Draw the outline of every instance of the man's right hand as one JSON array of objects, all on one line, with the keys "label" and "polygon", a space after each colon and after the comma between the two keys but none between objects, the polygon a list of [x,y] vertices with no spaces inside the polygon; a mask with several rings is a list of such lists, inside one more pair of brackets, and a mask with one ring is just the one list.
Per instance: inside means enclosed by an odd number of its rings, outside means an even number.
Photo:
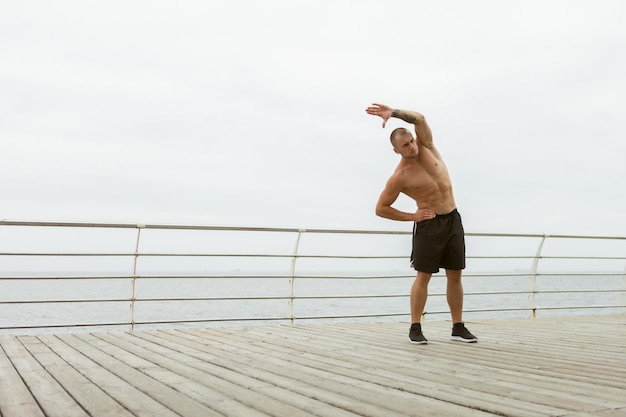
[{"label": "man's right hand", "polygon": [[436,213],[432,210],[428,209],[418,209],[415,213],[415,220],[416,222],[420,222],[426,220],[434,219],[436,217]]},{"label": "man's right hand", "polygon": [[366,108],[366,112],[371,115],[378,116],[383,119],[382,127],[384,128],[388,119],[392,116],[393,109],[391,107],[381,104],[373,103],[372,105]]}]

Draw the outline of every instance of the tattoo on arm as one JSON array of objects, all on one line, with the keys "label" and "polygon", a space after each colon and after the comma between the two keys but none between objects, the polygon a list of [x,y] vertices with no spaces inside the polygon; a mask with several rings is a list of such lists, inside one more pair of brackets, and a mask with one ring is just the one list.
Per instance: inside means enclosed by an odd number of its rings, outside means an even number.
[{"label": "tattoo on arm", "polygon": [[392,112],[392,116],[400,119],[412,124],[417,124],[420,120],[414,115],[402,110],[394,109]]}]

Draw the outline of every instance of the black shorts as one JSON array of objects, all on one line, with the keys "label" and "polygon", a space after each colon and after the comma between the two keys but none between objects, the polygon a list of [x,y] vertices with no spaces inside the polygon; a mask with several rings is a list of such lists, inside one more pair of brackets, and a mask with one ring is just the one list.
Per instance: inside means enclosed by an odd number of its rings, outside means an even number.
[{"label": "black shorts", "polygon": [[437,216],[433,219],[414,223],[413,236],[413,244],[411,258],[411,266],[417,271],[434,273],[439,272],[439,268],[454,270],[460,270],[465,268],[465,248],[464,231],[460,215],[456,209],[447,214]]}]

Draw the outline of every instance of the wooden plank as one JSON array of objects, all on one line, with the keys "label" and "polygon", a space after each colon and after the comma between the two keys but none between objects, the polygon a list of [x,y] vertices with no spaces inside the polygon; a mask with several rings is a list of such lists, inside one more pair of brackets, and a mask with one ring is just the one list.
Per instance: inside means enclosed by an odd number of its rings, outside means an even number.
[{"label": "wooden plank", "polygon": [[[156,415],[164,417],[177,417],[177,414],[167,408],[153,398],[147,395],[117,376],[106,368],[104,368],[55,336],[45,336],[40,339],[52,350],[86,378],[93,384],[97,385],[113,399],[132,414],[139,417],[153,417]],[[106,409],[100,408],[100,413]]]},{"label": "wooden plank", "polygon": [[37,337],[38,343],[31,342],[25,345],[31,353],[38,361],[52,376],[74,399],[90,416],[98,416],[105,415],[108,417],[132,417],[133,415],[105,392],[102,388],[86,377],[44,343],[41,339],[54,340],[53,336]]},{"label": "wooden plank", "polygon": [[[242,340],[242,346],[248,346],[242,353],[249,357],[255,357],[254,366],[269,372],[282,375],[289,374],[291,378],[304,381],[311,385],[338,393],[353,402],[372,403],[379,407],[387,407],[397,412],[407,415],[413,414],[416,408],[429,415],[446,415],[463,412],[464,415],[485,415],[479,411],[463,408],[453,403],[446,404],[435,398],[431,397],[424,392],[419,392],[419,396],[404,387],[395,387],[378,378],[379,370],[372,374],[365,373],[351,361],[339,359],[330,363],[323,359],[319,361],[312,355],[300,350],[286,350],[276,349],[276,346],[256,347]],[[231,350],[233,345],[231,344],[223,349]],[[320,350],[326,350],[325,346],[318,346]],[[270,344],[269,339],[265,339],[264,343]],[[337,353],[330,350],[332,356]]]},{"label": "wooden plank", "polygon": [[[342,416],[354,416],[352,412],[343,410],[341,405],[331,407],[326,403],[320,401],[320,396],[329,394],[324,390],[317,392],[307,385],[308,390],[303,395],[298,394],[303,390],[298,389],[299,381],[280,376],[276,377],[280,382],[266,374],[259,373],[253,366],[252,362],[241,357],[242,361],[234,366],[231,358],[223,358],[219,355],[209,355],[210,351],[200,352],[182,343],[175,343],[182,340],[161,332],[155,333],[149,332],[136,335],[142,339],[147,340],[191,358],[197,359],[204,364],[205,369],[211,368],[223,380],[229,381],[237,385],[246,386],[251,391],[257,392],[267,400],[271,399],[280,404],[290,405],[292,408],[290,412],[295,412],[299,415],[315,414],[324,407],[327,415]],[[363,405],[358,415],[371,415],[367,413],[376,412],[376,407],[367,408]],[[396,415],[388,410],[378,410],[392,417]],[[240,370],[245,369],[245,376]],[[249,381],[255,381],[251,386]]]},{"label": "wooden plank", "polygon": [[[539,360],[546,364],[553,365],[556,363],[568,365],[573,362],[575,365],[570,367],[572,372],[580,373],[580,366],[591,366],[607,375],[617,376],[621,377],[621,369],[615,367],[615,354],[611,354],[611,361],[599,363],[593,359],[593,356],[603,349],[597,349],[597,342],[583,347],[576,348],[576,356],[565,356],[564,358],[558,357],[557,352],[553,353],[549,352],[543,353],[541,349],[532,349],[536,347],[536,344],[530,349],[517,343],[518,347],[510,343],[508,347],[500,340],[491,339],[470,347],[459,344],[452,344],[444,350],[438,350],[442,357],[463,357],[463,352],[467,352],[471,355],[464,355],[469,358],[473,357],[474,353],[471,349],[480,348],[481,352],[488,350],[495,354],[505,353],[517,360],[514,362],[537,364]],[[615,339],[620,340],[620,334],[616,334]],[[623,383],[624,379],[619,377],[619,383]]]},{"label": "wooden plank", "polygon": [[[247,375],[269,382],[277,387],[272,389],[272,395],[279,395],[280,401],[292,401],[296,393],[312,396],[323,401],[329,406],[346,409],[359,415],[405,416],[414,414],[418,404],[421,412],[436,416],[446,404],[424,397],[418,399],[413,394],[402,391],[391,390],[386,387],[346,377],[342,378],[331,372],[320,372],[316,374],[303,367],[290,367],[288,362],[272,363],[272,358],[264,353],[255,354],[250,351],[233,354],[229,346],[222,349],[216,360],[211,360],[215,365],[234,370],[245,366]],[[161,345],[184,352],[191,356],[201,358],[208,352],[214,351],[215,346],[209,347],[201,343],[183,338],[172,332],[159,332],[158,338]],[[484,413],[474,412],[467,410],[466,415],[485,415]],[[140,337],[150,337],[147,333]],[[384,398],[383,403],[376,398]],[[437,406],[432,406],[433,401]]]},{"label": "wooden plank", "polygon": [[[514,345],[509,342],[502,343],[497,341],[486,346],[484,342],[480,345],[488,349],[499,357],[507,360],[498,368],[521,372],[531,372],[537,375],[553,378],[567,379],[571,382],[590,383],[594,385],[598,383],[598,376],[602,375],[602,385],[614,393],[626,388],[626,383],[622,375],[624,368],[616,359],[621,355],[612,354],[610,361],[606,360],[599,363],[591,358],[602,348],[598,348],[598,340],[607,340],[599,336],[596,341],[585,346],[579,346],[575,352],[563,349],[565,355],[561,357],[557,351],[543,353],[542,348],[536,344],[523,342]],[[437,352],[433,354],[443,357],[447,357],[461,351],[457,348],[448,350],[444,353]],[[490,358],[486,357],[477,357],[474,362],[486,366],[490,366]],[[618,334],[613,335],[617,340],[621,336],[626,338],[626,334]],[[584,369],[593,372],[580,372]],[[625,357],[622,351],[621,358]]]},{"label": "wooden plank", "polygon": [[[10,346],[15,343],[15,337],[3,336],[0,340],[0,416],[7,417],[20,417],[25,416],[40,417],[44,417],[43,412],[28,388],[25,384],[17,369],[21,368],[19,365],[15,367],[5,352],[5,348],[11,350]],[[12,360],[17,363],[29,360],[14,353]]]},{"label": "wooden plank", "polygon": [[18,339],[16,338],[3,344],[5,351],[14,359],[16,367],[24,381],[43,410],[46,416],[55,417],[84,417],[88,415],[65,390],[48,372],[37,360],[27,348],[34,338],[32,337],[26,337]]},{"label": "wooden plank", "polygon": [[[193,415],[210,417],[222,415],[184,395],[178,391],[145,374],[140,370],[154,365],[142,359],[136,357],[131,360],[132,366],[125,363],[113,355],[108,354],[98,348],[102,346],[102,340],[88,335],[66,335],[58,336],[61,340],[93,361],[118,377],[126,383],[134,387],[156,401],[161,403],[167,408],[180,415]],[[115,353],[121,353],[117,349]]]},{"label": "wooden plank", "polygon": [[[494,399],[489,396],[482,396],[474,391],[461,389],[453,384],[437,384],[430,380],[423,379],[421,374],[403,382],[398,382],[396,373],[384,377],[385,367],[372,366],[373,362],[366,360],[357,367],[353,366],[344,367],[341,363],[355,364],[356,356],[341,356],[337,349],[327,349],[326,344],[320,351],[325,352],[331,352],[337,362],[329,365],[323,362],[316,362],[311,360],[311,355],[303,362],[298,352],[305,352],[311,348],[306,345],[296,345],[293,352],[283,352],[286,358],[292,358],[299,361],[302,366],[297,371],[307,374],[314,370],[327,373],[322,379],[327,386],[342,376],[354,379],[351,383],[346,383],[348,390],[344,386],[343,394],[347,396],[353,396],[359,393],[363,388],[364,384],[373,384],[387,388],[388,392],[382,397],[374,395],[367,396],[370,402],[382,398],[386,405],[394,402],[391,393],[395,391],[419,396],[421,404],[407,405],[408,408],[425,407],[424,399],[443,414],[450,413],[458,414],[463,407],[464,413],[469,415],[475,408],[486,412],[493,413],[516,406],[516,401],[510,399]],[[517,401],[517,405],[522,415],[535,416],[543,416],[558,410],[553,407],[544,407],[536,405],[530,405],[521,401]],[[267,347],[266,353],[261,352],[261,356],[270,355],[277,350],[277,346]],[[359,386],[359,391],[348,388],[352,386]],[[407,363],[403,363],[401,367],[406,367]],[[306,375],[307,381],[312,375]],[[266,363],[269,358],[265,357]]]},{"label": "wooden plank", "polygon": [[[529,384],[528,376],[532,374],[533,382],[530,388],[537,388],[537,380],[545,382],[544,388],[550,387],[555,390],[561,390],[563,396],[580,394],[583,398],[588,391],[597,387],[598,378],[602,384],[607,385],[597,397],[622,403],[623,399],[623,390],[612,387],[612,383],[606,383],[606,373],[601,369],[587,368],[590,372],[586,382],[569,381],[571,375],[580,374],[581,366],[573,368],[570,373],[554,373],[548,376],[537,375],[536,363],[536,359],[530,359],[527,364],[521,356],[510,358],[506,349],[502,349],[502,346],[490,346],[490,343],[482,342],[476,345],[465,346],[461,344],[451,345],[443,352],[443,348],[428,353],[443,360],[456,360],[460,359],[465,361],[465,367],[474,367],[483,375],[493,375],[497,377],[503,374],[511,377],[516,376],[519,382]],[[622,350],[622,356],[613,356],[612,373],[616,372],[623,375],[624,363],[619,360],[625,356]],[[584,350],[578,350],[582,362],[592,350],[598,350],[597,345],[590,345]],[[444,369],[440,359],[437,363],[437,367]],[[500,359],[501,363],[494,364],[494,358]],[[465,359],[462,352],[471,353]],[[615,340],[622,340],[617,332]],[[548,360],[552,361],[556,359],[548,355]],[[511,363],[515,364],[515,370],[510,367]],[[503,370],[502,368],[512,369],[511,371]],[[475,365],[482,361],[478,367]]]},{"label": "wooden plank", "polygon": [[146,369],[146,373],[160,379],[166,384],[185,384],[186,389],[201,393],[195,399],[223,414],[228,415],[262,416],[275,413],[282,415],[305,415],[309,414],[292,406],[278,402],[259,394],[254,389],[267,383],[250,378],[243,375],[239,376],[240,384],[233,383],[229,378],[229,373],[217,367],[213,367],[203,361],[187,357],[157,344],[151,343],[131,334],[118,334],[114,336],[106,334],[96,335],[112,344],[152,362],[158,366],[160,370]]},{"label": "wooden plank", "polygon": [[[581,407],[589,407],[593,408],[603,406],[612,406],[606,401],[594,399],[590,401],[587,400],[577,401],[577,397],[570,394],[566,394],[561,402],[561,406],[567,409],[575,409]],[[554,395],[563,395],[562,392],[549,393],[544,390],[541,394],[544,403],[550,404],[554,404]],[[456,343],[455,346],[459,349],[466,351],[470,351],[479,345],[465,345]],[[521,381],[525,381],[528,385],[528,378],[524,374],[528,371],[528,367],[523,367],[523,372],[519,372],[522,377]],[[557,386],[559,382],[563,382],[561,378],[560,378],[554,382],[553,387]],[[296,349],[306,350],[306,346],[301,346]],[[253,340],[256,338],[248,335],[248,340]],[[331,326],[327,326],[323,329],[327,330]],[[529,394],[531,397],[535,396],[532,392]],[[342,326],[341,328],[342,332],[346,329]],[[458,361],[455,366],[458,368]],[[456,385],[457,380],[453,381]],[[255,329],[254,331],[259,331],[259,329]],[[320,342],[318,339],[317,341],[318,345]],[[615,398],[619,401],[621,398]],[[369,340],[372,339],[370,334]],[[441,365],[439,362],[437,366]]]},{"label": "wooden plank", "polygon": [[[588,367],[593,366],[596,373],[601,372],[607,386],[615,385],[620,388],[624,387],[625,380],[622,376],[623,367],[616,366],[617,362],[615,354],[611,355],[611,362],[596,363],[593,359],[585,360],[585,358],[590,358],[601,349],[597,349],[597,342],[577,349],[577,357],[567,356],[561,359],[555,354],[548,354],[533,351],[527,355],[525,346],[508,348],[498,341],[492,340],[468,347],[461,344],[451,345],[444,350],[438,350],[431,353],[443,359],[447,358],[456,359],[468,359],[468,362],[481,361],[481,356],[475,358],[472,349],[480,347],[480,353],[487,349],[495,355],[507,355],[508,363],[500,366],[526,373],[530,369],[542,371],[553,368],[558,364],[563,365],[558,371],[552,372],[552,376],[567,376],[571,374],[573,378],[585,381],[585,375],[580,372],[582,366]],[[493,361],[486,355],[487,361],[482,365],[489,366]],[[615,338],[620,341],[620,334],[616,333]],[[595,382],[595,374],[590,379]],[[465,356],[463,351],[470,354]],[[573,367],[569,362],[574,362]]]}]

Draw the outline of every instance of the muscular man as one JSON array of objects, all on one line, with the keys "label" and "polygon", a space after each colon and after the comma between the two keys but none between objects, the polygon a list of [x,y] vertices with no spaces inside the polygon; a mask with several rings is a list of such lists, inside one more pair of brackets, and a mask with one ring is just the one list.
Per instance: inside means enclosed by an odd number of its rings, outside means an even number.
[{"label": "muscular man", "polygon": [[[447,300],[451,313],[453,326],[451,340],[467,342],[476,342],[477,338],[466,329],[462,320],[463,290],[461,279],[462,271],[465,267],[465,251],[464,232],[460,216],[457,210],[449,174],[441,156],[433,143],[432,132],[423,115],[415,111],[399,110],[380,104],[374,104],[366,109],[367,114],[382,117],[384,128],[389,118],[394,117],[414,125],[415,136],[406,128],[397,128],[391,134],[390,139],[395,153],[401,156],[400,162],[382,192],[376,206],[376,215],[393,220],[414,222],[411,264],[418,273],[411,289],[410,300],[412,323],[409,334],[410,342],[417,344],[426,344],[427,340],[421,331],[421,320],[428,294],[428,284],[433,273],[439,272],[439,268],[445,268],[447,279]],[[417,211],[413,213],[399,211],[392,206],[401,192],[416,201]]]}]

